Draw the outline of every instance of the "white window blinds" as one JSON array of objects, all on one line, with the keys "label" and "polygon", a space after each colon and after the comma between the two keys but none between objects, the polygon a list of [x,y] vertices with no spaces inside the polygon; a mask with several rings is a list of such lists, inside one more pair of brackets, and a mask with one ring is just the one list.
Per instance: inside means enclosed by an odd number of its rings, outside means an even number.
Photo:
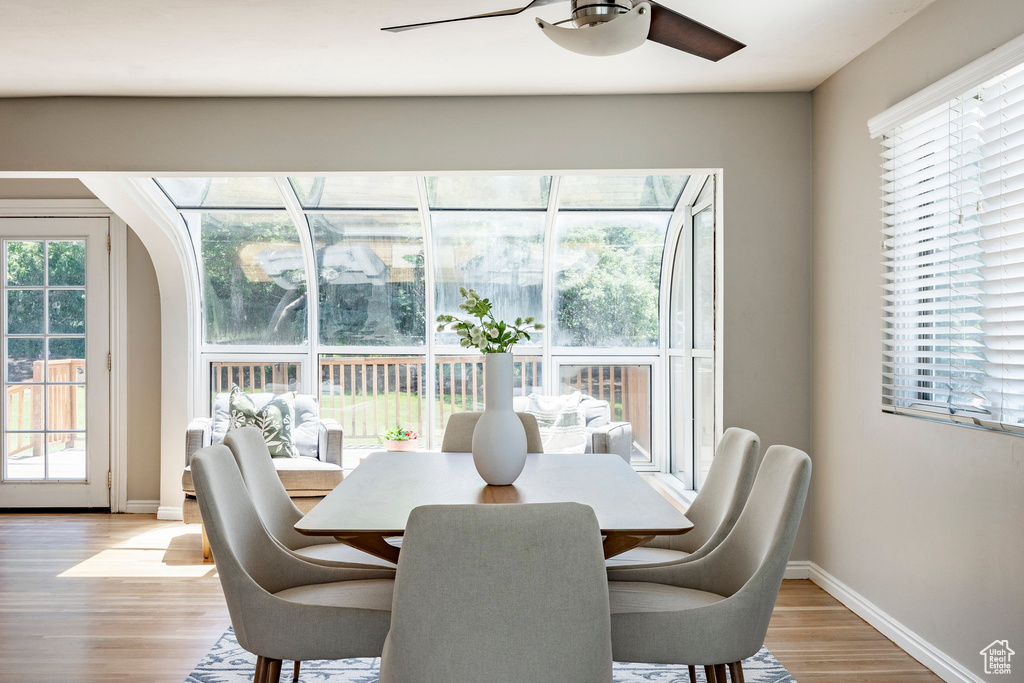
[{"label": "white window blinds", "polygon": [[1023,64],[883,134],[884,250],[884,321],[883,404],[887,410],[928,415],[985,426],[1024,431],[1024,68]]}]

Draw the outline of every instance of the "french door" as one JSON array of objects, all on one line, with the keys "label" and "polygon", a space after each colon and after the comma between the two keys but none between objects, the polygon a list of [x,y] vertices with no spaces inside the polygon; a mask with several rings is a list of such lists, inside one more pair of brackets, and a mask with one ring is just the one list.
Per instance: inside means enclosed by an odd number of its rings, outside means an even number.
[{"label": "french door", "polygon": [[2,466],[0,470],[0,507],[109,507],[109,303],[108,220],[104,218],[0,218],[0,253],[3,259],[0,286],[3,368]]}]

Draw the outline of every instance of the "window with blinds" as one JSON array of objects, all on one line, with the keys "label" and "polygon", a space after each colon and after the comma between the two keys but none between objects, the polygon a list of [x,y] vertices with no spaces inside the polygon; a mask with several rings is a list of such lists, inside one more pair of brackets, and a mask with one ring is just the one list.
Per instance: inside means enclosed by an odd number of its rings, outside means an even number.
[{"label": "window with blinds", "polygon": [[883,134],[884,248],[884,311],[883,404],[886,410],[1024,432],[1024,63]]}]

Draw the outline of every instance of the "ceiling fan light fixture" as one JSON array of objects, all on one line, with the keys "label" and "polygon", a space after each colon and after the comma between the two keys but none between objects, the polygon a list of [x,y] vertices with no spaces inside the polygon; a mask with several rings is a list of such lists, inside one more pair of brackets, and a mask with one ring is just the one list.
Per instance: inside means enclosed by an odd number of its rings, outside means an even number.
[{"label": "ceiling fan light fixture", "polygon": [[573,29],[560,27],[537,18],[537,24],[548,38],[565,49],[587,56],[609,56],[623,53],[634,49],[643,44],[649,35],[651,20],[651,5],[647,2],[640,2],[629,11],[604,22],[594,23]]}]

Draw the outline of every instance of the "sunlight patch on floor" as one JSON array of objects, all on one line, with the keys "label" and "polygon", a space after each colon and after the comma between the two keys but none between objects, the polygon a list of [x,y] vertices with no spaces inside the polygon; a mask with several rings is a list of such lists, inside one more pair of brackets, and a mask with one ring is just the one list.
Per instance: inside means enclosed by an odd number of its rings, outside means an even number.
[{"label": "sunlight patch on floor", "polygon": [[188,526],[176,523],[150,530],[115,544],[60,574],[61,578],[105,577],[110,578],[196,578],[216,575],[215,566],[209,562],[203,563],[201,551],[201,539],[198,525]]}]

